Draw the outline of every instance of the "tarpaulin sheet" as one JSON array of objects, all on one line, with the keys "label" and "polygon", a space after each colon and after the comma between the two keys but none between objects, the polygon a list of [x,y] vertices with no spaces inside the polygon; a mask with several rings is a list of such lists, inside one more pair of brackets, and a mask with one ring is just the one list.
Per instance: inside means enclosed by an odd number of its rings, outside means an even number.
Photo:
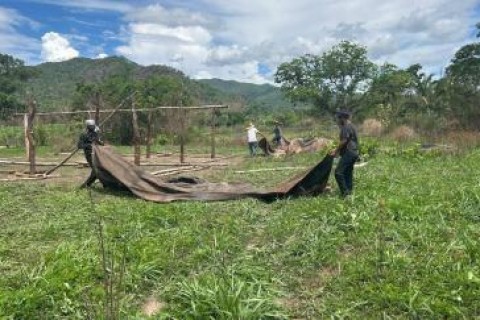
[{"label": "tarpaulin sheet", "polygon": [[213,183],[196,179],[181,179],[165,180],[141,169],[114,152],[108,147],[95,145],[93,155],[94,170],[104,187],[117,190],[128,190],[140,198],[150,201],[165,203],[180,200],[214,201],[239,199],[251,197],[268,202],[288,197],[309,196],[314,196],[323,192],[327,184],[333,162],[333,157],[329,155],[325,156],[322,161],[303,173],[275,187],[267,189],[259,189],[248,184],[228,183]]}]

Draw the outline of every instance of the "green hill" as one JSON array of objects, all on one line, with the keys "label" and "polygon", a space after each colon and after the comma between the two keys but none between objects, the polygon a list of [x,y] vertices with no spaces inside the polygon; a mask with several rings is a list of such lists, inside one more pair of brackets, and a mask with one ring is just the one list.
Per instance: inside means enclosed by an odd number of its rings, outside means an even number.
[{"label": "green hill", "polygon": [[[173,68],[160,65],[142,66],[122,57],[109,57],[104,59],[77,58],[62,62],[52,63],[44,63],[30,68],[37,76],[29,81],[27,85],[27,91],[32,93],[37,100],[42,111],[68,110],[77,84],[82,83],[100,82],[112,76],[119,76],[132,79],[143,79],[157,75],[184,76],[182,72]],[[189,88],[198,99],[200,103],[219,103],[234,104],[238,106],[253,106],[266,109],[290,107],[291,103],[284,99],[279,89],[271,85],[259,85],[214,79],[209,80],[185,80]]]},{"label": "green hill", "polygon": [[259,85],[228,80],[214,79],[206,79],[197,81],[207,84],[212,87],[215,88],[224,93],[241,98],[246,104],[253,104],[259,106],[263,106],[267,108],[283,108],[290,107],[293,105],[284,98],[279,88],[273,86],[268,84]]}]

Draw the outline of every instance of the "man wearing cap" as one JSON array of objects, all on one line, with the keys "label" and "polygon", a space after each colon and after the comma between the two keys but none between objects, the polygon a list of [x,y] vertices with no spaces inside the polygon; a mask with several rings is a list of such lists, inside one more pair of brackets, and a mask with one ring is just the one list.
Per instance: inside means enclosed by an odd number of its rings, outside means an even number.
[{"label": "man wearing cap", "polygon": [[95,171],[93,167],[92,156],[92,144],[96,143],[102,145],[104,143],[100,140],[98,132],[98,128],[96,125],[94,120],[90,119],[86,121],[86,129],[80,136],[77,146],[79,149],[83,149],[85,157],[89,165],[92,169],[90,175],[87,179],[81,186],[81,188],[90,187],[95,181],[97,177]]},{"label": "man wearing cap", "polygon": [[337,111],[335,115],[337,123],[340,129],[340,141],[338,146],[329,154],[335,157],[340,154],[340,159],[335,170],[335,177],[342,197],[345,197],[351,194],[353,189],[353,171],[355,162],[359,159],[359,144],[356,130],[350,121],[350,113],[346,111]]},{"label": "man wearing cap", "polygon": [[273,142],[274,142],[276,147],[277,147],[281,146],[282,142],[282,131],[280,127],[280,122],[276,121],[274,121],[275,126],[273,130],[274,137],[273,138]]}]

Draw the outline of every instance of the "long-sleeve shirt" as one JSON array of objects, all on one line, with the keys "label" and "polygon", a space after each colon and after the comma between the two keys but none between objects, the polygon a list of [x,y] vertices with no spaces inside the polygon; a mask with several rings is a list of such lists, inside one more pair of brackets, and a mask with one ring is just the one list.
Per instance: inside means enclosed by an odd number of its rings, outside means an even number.
[{"label": "long-sleeve shirt", "polygon": [[77,146],[79,149],[83,149],[86,152],[91,152],[92,150],[92,145],[93,143],[97,143],[101,145],[103,145],[103,143],[100,139],[98,134],[96,131],[88,130],[81,134],[78,141]]}]

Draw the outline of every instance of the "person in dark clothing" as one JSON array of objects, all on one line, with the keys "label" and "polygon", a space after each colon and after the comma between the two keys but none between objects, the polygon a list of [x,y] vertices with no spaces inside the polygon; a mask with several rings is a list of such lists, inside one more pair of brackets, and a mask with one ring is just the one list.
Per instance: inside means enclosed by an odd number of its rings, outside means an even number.
[{"label": "person in dark clothing", "polygon": [[339,187],[341,196],[345,197],[351,194],[353,190],[353,176],[354,164],[359,158],[359,143],[357,133],[355,128],[350,121],[350,113],[345,111],[338,111],[335,115],[337,123],[340,129],[340,133],[339,137],[340,141],[338,146],[330,154],[335,157],[340,155],[340,159],[335,170],[335,178]]},{"label": "person in dark clothing", "polygon": [[80,135],[79,140],[77,146],[78,148],[83,150],[87,162],[91,168],[91,172],[89,176],[85,182],[81,186],[81,188],[90,187],[94,183],[97,178],[95,170],[93,166],[92,158],[93,144],[96,143],[103,146],[103,142],[100,140],[98,132],[98,127],[96,127],[94,120],[86,120],[86,130]]},{"label": "person in dark clothing", "polygon": [[275,121],[275,126],[273,130],[274,137],[273,138],[273,142],[274,142],[276,147],[281,146],[282,142],[282,132],[280,127],[280,123],[277,121]]}]

